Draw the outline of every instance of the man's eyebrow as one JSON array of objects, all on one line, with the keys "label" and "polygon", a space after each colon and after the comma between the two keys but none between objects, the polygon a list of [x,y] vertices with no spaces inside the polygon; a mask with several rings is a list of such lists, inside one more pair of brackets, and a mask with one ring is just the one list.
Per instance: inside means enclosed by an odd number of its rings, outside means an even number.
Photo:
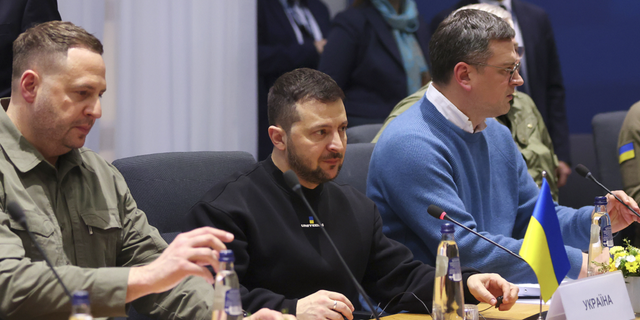
[{"label": "man's eyebrow", "polygon": [[92,86],[94,85],[86,84],[78,84],[80,85],[75,85],[71,87],[74,89],[83,89],[96,90],[96,87]]},{"label": "man's eyebrow", "polygon": [[[71,87],[75,90],[80,89],[85,89],[93,91],[94,91],[98,89],[94,86],[90,84],[82,84],[73,86]],[[99,92],[102,93],[106,92],[107,89],[105,87],[104,89]]]}]

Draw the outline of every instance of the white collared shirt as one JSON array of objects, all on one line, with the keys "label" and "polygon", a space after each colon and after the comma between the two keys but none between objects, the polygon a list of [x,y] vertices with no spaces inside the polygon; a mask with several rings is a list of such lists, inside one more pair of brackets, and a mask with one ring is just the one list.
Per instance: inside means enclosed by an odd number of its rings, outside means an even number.
[{"label": "white collared shirt", "polygon": [[445,118],[466,132],[473,133],[478,133],[485,129],[487,126],[484,121],[474,128],[472,123],[469,118],[452,103],[438,90],[431,84],[427,89],[426,94],[425,92],[426,97]]}]

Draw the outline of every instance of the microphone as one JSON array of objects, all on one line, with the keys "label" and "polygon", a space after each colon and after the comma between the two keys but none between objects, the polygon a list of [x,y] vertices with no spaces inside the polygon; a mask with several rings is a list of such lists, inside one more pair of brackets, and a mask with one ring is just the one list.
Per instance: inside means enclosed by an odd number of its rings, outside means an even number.
[{"label": "microphone", "polygon": [[371,311],[375,317],[376,320],[381,320],[375,310],[375,309],[365,292],[350,270],[348,266],[329,235],[316,213],[311,207],[303,193],[298,177],[292,170],[288,170],[283,174],[286,184],[296,193],[301,197],[307,208],[312,214],[315,220],[320,225],[322,230],[342,264],[355,286],[358,292],[363,298]]},{"label": "microphone", "polygon": [[38,250],[55,276],[69,298],[72,301],[72,296],[70,292],[63,282],[45,253],[36,240],[33,234],[28,227],[25,215],[21,207],[15,202],[9,202],[7,205],[7,210],[12,219],[19,223],[27,232],[31,240]]},{"label": "microphone", "polygon": [[519,255],[515,253],[501,245],[486,237],[462,224],[448,216],[444,210],[437,206],[432,204],[427,208],[427,212],[432,216],[437,219],[443,220],[447,220],[461,227],[471,233],[485,240],[501,249],[505,251],[511,255],[527,263],[527,261]]},{"label": "microphone", "polygon": [[638,213],[634,210],[628,205],[622,201],[619,197],[614,194],[607,188],[593,177],[588,168],[581,164],[578,164],[575,169],[577,173],[583,177],[588,179],[594,182],[598,185],[608,193],[615,197],[616,200],[623,204],[623,205],[637,216],[640,217],[640,214]]}]

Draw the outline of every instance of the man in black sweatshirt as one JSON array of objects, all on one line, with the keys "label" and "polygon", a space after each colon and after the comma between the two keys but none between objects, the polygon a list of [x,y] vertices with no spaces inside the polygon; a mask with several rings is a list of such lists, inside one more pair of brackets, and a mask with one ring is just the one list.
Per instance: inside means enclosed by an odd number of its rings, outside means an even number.
[{"label": "man in black sweatshirt", "polygon": [[[338,85],[327,75],[311,69],[297,69],[278,78],[268,95],[269,135],[274,145],[272,156],[243,172],[234,174],[211,189],[192,209],[187,218],[188,227],[213,226],[233,233],[236,239],[226,246],[234,251],[236,259],[235,268],[240,279],[242,303],[245,310],[252,312],[264,307],[294,314],[301,319],[353,319],[352,313],[358,306],[358,293],[320,228],[324,227],[334,241],[349,267],[368,295],[383,306],[390,302],[387,311],[396,312],[403,310],[415,313],[427,312],[422,304],[410,292],[430,305],[432,300],[435,269],[414,259],[408,248],[384,236],[382,232],[382,221],[374,203],[364,195],[348,185],[340,185],[330,180],[337,176],[343,161],[346,144],[347,118],[342,100],[344,96]],[[505,296],[500,310],[508,310],[517,299],[518,288],[496,274],[477,274],[475,270],[462,269],[466,302],[482,301],[495,305],[497,295]],[[324,225],[316,223],[300,198],[285,183],[282,173],[292,169],[299,178],[304,194]]]}]

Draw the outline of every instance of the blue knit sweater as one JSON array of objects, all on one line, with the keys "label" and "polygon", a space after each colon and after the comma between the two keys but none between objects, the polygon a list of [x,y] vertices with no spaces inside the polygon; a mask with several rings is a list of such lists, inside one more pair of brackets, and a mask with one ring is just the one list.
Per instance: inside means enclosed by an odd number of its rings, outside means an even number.
[{"label": "blue knit sweater", "polygon": [[[521,246],[539,191],[535,183],[527,171],[526,164],[513,141],[508,129],[493,119],[486,119],[487,128],[481,132],[473,134],[463,131],[445,118],[428,99],[424,97],[390,124],[375,147],[370,164],[367,186],[367,194],[378,206],[384,222],[383,230],[386,235],[407,245],[418,259],[431,265],[435,264],[435,253],[441,237],[440,228],[442,222],[427,214],[427,207],[433,203],[443,209],[453,218],[517,253]],[[525,263],[456,226],[455,238],[460,248],[461,264],[479,269],[483,272],[498,273],[510,281],[518,283],[537,283],[537,279],[532,269]],[[571,263],[570,278],[577,278],[582,264],[581,251],[588,248],[591,207],[584,207],[578,210],[556,205],[564,242]]]}]

